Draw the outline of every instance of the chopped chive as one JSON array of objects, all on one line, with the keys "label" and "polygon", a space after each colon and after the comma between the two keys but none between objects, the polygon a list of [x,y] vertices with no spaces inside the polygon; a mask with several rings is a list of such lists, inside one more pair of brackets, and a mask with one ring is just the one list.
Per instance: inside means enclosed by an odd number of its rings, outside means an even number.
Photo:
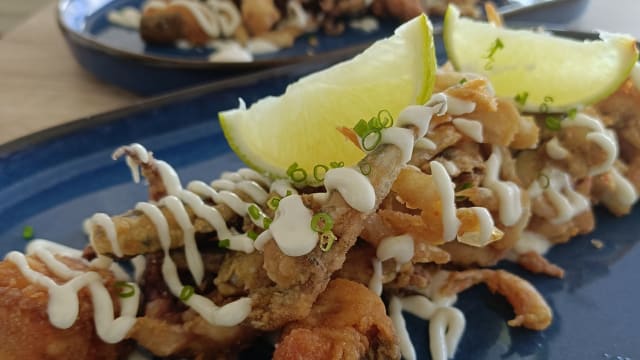
[{"label": "chopped chive", "polygon": [[377,117],[383,129],[384,128],[388,128],[394,125],[394,120],[391,114],[388,110],[384,109],[383,109],[378,112]]},{"label": "chopped chive", "polygon": [[218,247],[220,248],[224,248],[226,249],[230,247],[230,239],[223,239],[218,241]]},{"label": "chopped chive", "polygon": [[545,119],[545,125],[548,129],[553,131],[557,131],[561,129],[561,121],[562,119],[556,116],[547,116]]},{"label": "chopped chive", "polygon": [[325,232],[323,232],[320,236],[320,249],[324,252],[326,252],[330,250],[333,244],[337,238],[333,232],[329,231]]},{"label": "chopped chive", "polygon": [[461,195],[457,195],[456,197],[455,195],[455,201],[458,202],[462,202],[468,200],[468,197],[466,196]]},{"label": "chopped chive", "polygon": [[124,281],[118,281],[114,283],[116,284],[115,285],[119,290],[118,296],[121,298],[128,298],[134,295],[135,293],[135,288],[131,283]]},{"label": "chopped chive", "polygon": [[459,82],[459,85],[461,85],[465,84],[468,80],[466,78],[462,78]]},{"label": "chopped chive", "polygon": [[574,119],[576,117],[577,113],[577,108],[571,108],[567,113],[567,117],[570,119]]},{"label": "chopped chive", "polygon": [[550,180],[548,176],[546,174],[542,173],[538,176],[538,180],[540,184],[543,189],[547,189],[550,185]]},{"label": "chopped chive", "polygon": [[542,113],[547,113],[549,110],[549,104],[553,103],[554,100],[553,97],[549,96],[545,96],[543,100],[543,103],[540,105],[539,110]]},{"label": "chopped chive", "polygon": [[456,191],[460,191],[471,188],[474,185],[470,182],[465,182],[458,187]]},{"label": "chopped chive", "polygon": [[492,44],[488,51],[487,55],[483,58],[487,59],[487,62],[484,67],[485,70],[490,70],[493,68],[493,64],[495,61],[494,56],[497,52],[499,50],[504,48],[504,45],[500,38],[496,38],[496,39]]},{"label": "chopped chive", "polygon": [[530,94],[526,91],[523,91],[515,96],[514,99],[519,105],[524,106],[526,102],[529,95]]},{"label": "chopped chive", "polygon": [[261,216],[261,212],[260,208],[256,205],[255,204],[251,204],[248,208],[248,213],[250,217],[254,220],[258,220]]},{"label": "chopped chive", "polygon": [[285,197],[288,196],[292,195],[294,193],[290,190],[287,190],[285,196]]},{"label": "chopped chive", "polygon": [[195,291],[194,287],[189,285],[187,285],[182,288],[182,289],[179,296],[180,300],[184,301],[185,302],[187,301],[194,295]]},{"label": "chopped chive", "polygon": [[315,232],[323,233],[331,230],[333,226],[333,221],[332,217],[328,214],[323,212],[320,212],[313,215],[310,226],[312,230],[317,231]]},{"label": "chopped chive", "polygon": [[34,230],[32,226],[26,225],[23,229],[22,235],[23,239],[27,240],[31,240],[33,238],[34,234]]},{"label": "chopped chive", "polygon": [[382,135],[380,130],[372,130],[362,138],[362,148],[366,151],[371,151],[375,149],[380,143],[382,140]]},{"label": "chopped chive", "polygon": [[321,164],[317,164],[316,166],[315,164],[313,171],[313,175],[316,180],[320,182],[324,180],[324,176],[329,169],[330,168],[325,165]]},{"label": "chopped chive", "polygon": [[263,220],[263,228],[265,229],[269,229],[270,226],[273,221],[271,218],[265,217]]},{"label": "chopped chive", "polygon": [[369,128],[368,124],[367,123],[364,119],[360,119],[353,129],[356,134],[360,137],[362,138],[368,132]]},{"label": "chopped chive", "polygon": [[307,173],[304,169],[299,167],[297,162],[294,162],[293,164],[288,167],[286,174],[290,177],[292,181],[296,182],[300,182],[305,181],[307,177]]},{"label": "chopped chive", "polygon": [[334,162],[330,162],[330,167],[333,168],[337,168],[344,167],[344,161],[338,161],[340,162],[332,161]]},{"label": "chopped chive", "polygon": [[273,210],[275,210],[278,208],[281,198],[278,196],[273,196],[267,200],[267,207],[268,207]]},{"label": "chopped chive", "polygon": [[370,174],[371,172],[371,166],[369,163],[363,162],[364,163],[360,163],[359,166],[361,173],[366,176]]},{"label": "chopped chive", "polygon": [[255,241],[257,239],[258,235],[255,231],[251,230],[250,229],[247,233],[247,236],[251,239]]}]

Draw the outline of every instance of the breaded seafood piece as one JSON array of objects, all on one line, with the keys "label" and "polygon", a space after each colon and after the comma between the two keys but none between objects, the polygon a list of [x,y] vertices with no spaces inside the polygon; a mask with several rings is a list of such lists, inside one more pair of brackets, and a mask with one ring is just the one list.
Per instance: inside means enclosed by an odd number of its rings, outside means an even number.
[{"label": "breaded seafood piece", "polygon": [[[0,261],[0,338],[0,359],[40,360],[45,359],[67,359],[71,360],[90,359],[106,360],[123,358],[131,349],[131,343],[125,341],[117,344],[107,344],[100,339],[94,328],[94,312],[90,292],[85,288],[79,291],[79,311],[77,319],[69,329],[59,329],[50,324],[47,312],[49,297],[47,288],[29,281],[11,261]],[[90,269],[99,273],[112,298],[113,304],[118,304],[117,290],[112,272],[95,269]],[[33,256],[27,256],[27,262],[31,268],[61,283],[42,261]],[[74,270],[85,271],[89,270],[86,264],[80,260],[60,256],[59,260]]]},{"label": "breaded seafood piece", "polygon": [[363,285],[345,279],[335,279],[330,282],[326,289],[318,298],[308,316],[287,326],[284,330],[282,340],[277,344],[273,359],[280,360],[307,359],[312,360],[365,359],[399,359],[400,355],[394,330],[391,320],[386,314],[385,306],[378,296]]}]

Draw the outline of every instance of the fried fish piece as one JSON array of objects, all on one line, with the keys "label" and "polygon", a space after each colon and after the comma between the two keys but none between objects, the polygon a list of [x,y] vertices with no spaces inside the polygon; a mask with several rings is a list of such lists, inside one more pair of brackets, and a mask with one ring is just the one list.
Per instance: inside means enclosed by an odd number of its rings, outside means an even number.
[{"label": "fried fish piece", "polygon": [[[78,292],[79,304],[79,311],[77,319],[69,329],[58,329],[50,323],[47,312],[49,297],[48,289],[25,278],[15,263],[5,260],[0,263],[0,337],[4,340],[0,341],[0,358],[32,360],[49,359],[75,360],[84,359],[97,359],[102,360],[123,358],[132,348],[132,344],[126,341],[115,344],[108,344],[101,340],[94,327],[94,311],[90,293],[85,287]],[[110,294],[117,311],[119,289],[115,285],[113,274],[109,271],[91,268],[90,270],[98,272]],[[61,283],[62,279],[57,278],[41,260],[34,256],[26,256],[27,262],[32,269]],[[88,271],[89,267],[82,260],[66,257],[58,257],[59,260],[73,270]]]},{"label": "fried fish piece", "polygon": [[378,296],[363,285],[344,279],[333,279],[324,291],[318,298],[308,316],[287,326],[284,330],[282,339],[277,345],[273,358],[276,360],[303,359],[313,360],[366,359],[400,359],[398,343],[391,320],[386,314],[385,306]]}]

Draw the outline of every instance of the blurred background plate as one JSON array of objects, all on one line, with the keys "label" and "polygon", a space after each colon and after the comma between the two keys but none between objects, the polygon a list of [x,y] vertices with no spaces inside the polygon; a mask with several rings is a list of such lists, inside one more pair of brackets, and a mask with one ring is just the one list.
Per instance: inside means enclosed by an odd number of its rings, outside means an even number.
[{"label": "blurred background plate", "polygon": [[[214,50],[207,48],[180,49],[174,46],[160,46],[146,45],[139,36],[138,31],[112,24],[107,18],[109,12],[129,6],[140,8],[144,0],[60,0],[57,9],[58,24],[77,61],[101,80],[141,95],[155,95],[178,89],[277,66],[304,61],[318,57],[325,57],[338,61],[358,53],[374,41],[390,35],[399,23],[393,20],[380,20],[378,29],[369,33],[346,26],[345,32],[339,36],[327,36],[321,32],[300,36],[293,47],[269,54],[257,55],[252,62],[213,63],[207,60]],[[530,19],[548,24],[561,23],[577,15],[587,2],[586,0],[499,0],[495,2],[505,17],[520,20]],[[432,20],[437,30],[442,20],[433,16]]]},{"label": "blurred background plate", "polygon": [[[111,161],[110,154],[116,147],[138,141],[154,152],[156,157],[167,161],[175,167],[184,184],[196,178],[207,181],[217,178],[224,170],[235,170],[243,165],[227,144],[216,119],[216,112],[238,106],[238,96],[250,104],[265,96],[281,94],[287,85],[300,77],[329,65],[317,58],[303,64],[291,65],[202,86],[153,99],[125,109],[85,119],[37,133],[4,145],[0,146],[0,256],[11,250],[23,250],[26,243],[22,236],[24,226],[32,226],[36,237],[42,237],[80,248],[88,243],[82,229],[82,221],[96,212],[115,214],[128,210],[147,197],[145,185],[133,183],[126,163]],[[511,308],[503,298],[492,294],[482,285],[461,294],[457,305],[467,316],[467,328],[456,355],[456,360],[556,360],[575,359],[628,360],[639,358],[640,317],[638,275],[640,260],[640,207],[636,206],[629,216],[617,218],[600,209],[596,210],[597,226],[595,232],[554,247],[547,257],[567,271],[564,280],[528,274],[509,262],[499,265],[528,279],[539,289],[554,311],[554,321],[550,328],[541,332],[507,326],[506,321],[514,316]],[[407,314],[407,323],[420,360],[429,360],[427,323]],[[265,341],[241,355],[242,360],[267,360],[273,347]],[[594,38],[597,34],[561,33],[581,39]],[[600,239],[605,245],[598,250],[590,239]],[[438,57],[441,63],[446,59],[439,45]]]}]

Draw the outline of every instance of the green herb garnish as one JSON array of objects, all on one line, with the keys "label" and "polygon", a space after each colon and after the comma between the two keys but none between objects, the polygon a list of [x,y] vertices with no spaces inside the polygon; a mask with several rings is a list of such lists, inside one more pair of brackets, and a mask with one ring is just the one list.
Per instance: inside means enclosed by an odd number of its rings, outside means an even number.
[{"label": "green herb garnish", "polygon": [[185,302],[187,301],[194,295],[195,291],[194,287],[189,285],[187,285],[182,288],[182,289],[179,296],[180,300],[184,301]]},{"label": "green herb garnish", "polygon": [[313,215],[310,226],[312,230],[317,232],[322,233],[329,231],[332,229],[334,223],[332,217],[328,214],[324,212],[320,212]]},{"label": "green herb garnish", "polygon": [[218,241],[218,247],[220,248],[224,248],[226,249],[230,247],[230,239],[223,239]]},{"label": "green herb garnish", "polygon": [[27,240],[31,240],[34,236],[34,230],[32,226],[26,225],[28,226],[24,226],[22,234],[23,239]]},{"label": "green herb garnish", "polygon": [[119,289],[118,296],[121,298],[127,298],[132,297],[135,293],[135,288],[131,283],[124,281],[117,281],[116,283],[115,281],[115,286]]}]

